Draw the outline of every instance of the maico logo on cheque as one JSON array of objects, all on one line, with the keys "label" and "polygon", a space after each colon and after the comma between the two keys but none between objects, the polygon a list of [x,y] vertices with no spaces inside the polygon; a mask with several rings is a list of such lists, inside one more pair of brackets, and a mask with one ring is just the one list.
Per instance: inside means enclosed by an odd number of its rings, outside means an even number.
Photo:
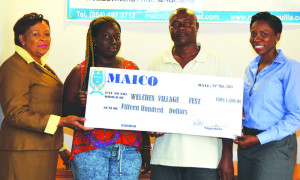
[{"label": "maico logo on cheque", "polygon": [[132,84],[136,84],[145,85],[156,86],[158,82],[158,81],[157,77],[153,76],[148,77],[145,75],[137,75],[119,74],[109,73],[107,82],[110,83],[115,83]]}]

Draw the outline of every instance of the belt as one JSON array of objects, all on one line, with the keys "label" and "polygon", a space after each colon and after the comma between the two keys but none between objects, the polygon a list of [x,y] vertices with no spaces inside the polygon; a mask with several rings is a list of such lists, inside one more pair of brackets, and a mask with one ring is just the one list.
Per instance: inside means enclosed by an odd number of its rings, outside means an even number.
[{"label": "belt", "polygon": [[261,133],[265,131],[264,130],[260,130],[244,127],[243,126],[243,131],[244,135],[256,135]]}]

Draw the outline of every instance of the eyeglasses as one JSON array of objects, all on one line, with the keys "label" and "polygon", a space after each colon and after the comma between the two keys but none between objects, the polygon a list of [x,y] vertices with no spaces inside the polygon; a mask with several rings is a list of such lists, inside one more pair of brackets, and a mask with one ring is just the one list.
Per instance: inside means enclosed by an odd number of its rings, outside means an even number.
[{"label": "eyeglasses", "polygon": [[191,24],[193,23],[186,21],[188,22],[179,23],[181,22],[175,21],[177,22],[173,22],[171,25],[171,27],[176,29],[182,27],[187,28],[195,25]]}]

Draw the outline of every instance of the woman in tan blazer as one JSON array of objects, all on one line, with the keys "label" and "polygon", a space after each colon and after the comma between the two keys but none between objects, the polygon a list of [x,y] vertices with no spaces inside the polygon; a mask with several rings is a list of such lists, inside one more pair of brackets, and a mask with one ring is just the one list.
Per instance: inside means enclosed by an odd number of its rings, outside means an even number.
[{"label": "woman in tan blazer", "polygon": [[31,13],[25,15],[16,22],[14,28],[16,52],[4,62],[0,68],[0,101],[4,116],[0,132],[0,180],[54,180],[55,178],[58,154],[58,150],[62,147],[63,141],[63,125],[75,129],[90,130],[81,125],[86,119],[75,116],[60,117],[63,88],[63,84],[52,69],[47,65],[43,56],[49,49],[51,40],[49,23],[41,14]]}]

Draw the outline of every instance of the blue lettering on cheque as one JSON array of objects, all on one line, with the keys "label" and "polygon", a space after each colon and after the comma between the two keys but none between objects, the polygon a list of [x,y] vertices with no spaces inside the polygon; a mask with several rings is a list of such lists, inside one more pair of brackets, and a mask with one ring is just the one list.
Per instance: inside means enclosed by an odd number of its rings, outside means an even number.
[{"label": "blue lettering on cheque", "polygon": [[153,76],[148,77],[144,75],[139,76],[137,75],[133,75],[123,74],[125,75],[109,73],[107,82],[110,83],[114,83],[131,84],[148,85],[152,86],[156,86],[158,84],[158,80],[157,77]]}]

